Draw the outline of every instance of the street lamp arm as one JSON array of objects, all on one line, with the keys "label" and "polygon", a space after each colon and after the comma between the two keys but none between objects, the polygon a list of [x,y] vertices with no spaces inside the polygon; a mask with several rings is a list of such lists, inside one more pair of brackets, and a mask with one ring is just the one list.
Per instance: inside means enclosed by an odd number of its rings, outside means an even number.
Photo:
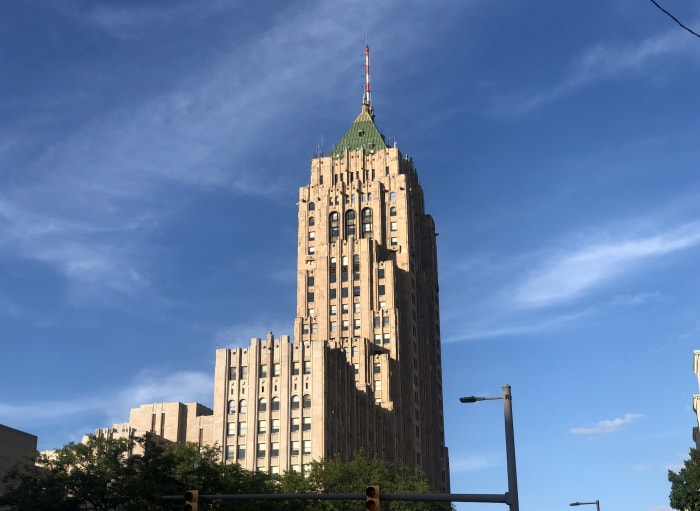
[{"label": "street lamp arm", "polygon": [[504,398],[502,396],[496,397],[485,397],[471,396],[467,396],[465,397],[460,397],[459,400],[462,403],[473,403],[478,401],[491,400],[500,400]]}]

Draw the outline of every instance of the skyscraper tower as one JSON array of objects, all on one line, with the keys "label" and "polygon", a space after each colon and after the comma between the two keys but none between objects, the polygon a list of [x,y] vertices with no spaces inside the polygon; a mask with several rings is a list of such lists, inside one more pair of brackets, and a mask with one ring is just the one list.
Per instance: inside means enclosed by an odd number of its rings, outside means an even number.
[{"label": "skyscraper tower", "polygon": [[436,489],[449,492],[449,466],[444,434],[436,236],[433,218],[425,213],[422,190],[413,162],[395,146],[390,148],[376,126],[370,92],[369,47],[365,51],[365,86],[360,113],[328,156],[318,155],[311,160],[310,183],[298,191],[297,309],[293,337],[253,339],[249,348],[217,350],[214,413],[214,440],[224,447],[224,459],[240,463],[248,469],[260,469],[275,473],[291,469],[302,470],[311,460],[336,456],[349,460],[360,448],[397,466],[405,465],[423,471]]}]

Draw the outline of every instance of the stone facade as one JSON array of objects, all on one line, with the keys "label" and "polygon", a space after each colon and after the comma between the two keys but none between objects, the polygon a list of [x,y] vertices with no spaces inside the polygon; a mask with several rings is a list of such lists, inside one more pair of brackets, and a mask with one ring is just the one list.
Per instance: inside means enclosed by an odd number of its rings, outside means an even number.
[{"label": "stone facade", "polygon": [[337,455],[349,460],[359,448],[398,466],[403,465],[423,471],[436,489],[449,491],[448,459],[444,439],[436,245],[433,219],[424,212],[423,195],[412,160],[401,153],[397,147],[388,147],[375,125],[371,106],[366,104],[352,126],[329,156],[318,156],[311,161],[310,184],[300,189],[298,207],[297,305],[293,343],[286,336],[252,340],[251,347],[217,351],[214,403],[214,440],[223,446],[223,458],[252,470],[268,470],[275,473],[291,469],[302,470],[309,461]]}]

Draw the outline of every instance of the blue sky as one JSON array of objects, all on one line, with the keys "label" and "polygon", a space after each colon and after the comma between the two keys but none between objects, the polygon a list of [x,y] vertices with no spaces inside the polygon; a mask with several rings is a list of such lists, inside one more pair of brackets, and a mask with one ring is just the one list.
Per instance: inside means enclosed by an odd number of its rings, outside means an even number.
[{"label": "blue sky", "polygon": [[[520,0],[337,2],[161,2],[25,1],[6,4],[0,24],[0,330],[4,361],[0,387],[0,423],[37,434],[41,450],[60,446],[100,427],[127,420],[129,409],[143,403],[176,400],[212,403],[214,349],[244,345],[252,337],[290,333],[295,313],[296,190],[308,182],[310,159],[317,147],[331,148],[360,111],[366,37],[371,45],[373,98],[380,130],[415,161],[438,232],[446,426],[454,493],[502,493],[506,486],[502,407],[498,401],[461,405],[461,395],[500,395],[503,383],[512,384],[521,508],[548,511],[566,509],[569,502],[600,500],[602,509],[668,511],[667,468],[679,469],[692,443],[692,393],[699,391],[692,364],[692,350],[700,347],[700,187],[698,133],[700,42],[647,1],[533,3]],[[700,9],[689,2],[665,5],[688,25],[700,30]],[[506,509],[498,504],[464,505],[460,509]]]}]

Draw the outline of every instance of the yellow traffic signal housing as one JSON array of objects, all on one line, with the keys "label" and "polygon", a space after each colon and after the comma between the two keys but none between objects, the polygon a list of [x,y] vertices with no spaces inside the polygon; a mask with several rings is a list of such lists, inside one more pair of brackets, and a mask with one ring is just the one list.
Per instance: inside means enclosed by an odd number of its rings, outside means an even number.
[{"label": "yellow traffic signal housing", "polygon": [[365,505],[367,511],[380,511],[380,494],[378,485],[371,485],[366,488],[366,507]]},{"label": "yellow traffic signal housing", "polygon": [[187,490],[184,495],[185,502],[184,509],[186,511],[198,511],[198,490]]}]

